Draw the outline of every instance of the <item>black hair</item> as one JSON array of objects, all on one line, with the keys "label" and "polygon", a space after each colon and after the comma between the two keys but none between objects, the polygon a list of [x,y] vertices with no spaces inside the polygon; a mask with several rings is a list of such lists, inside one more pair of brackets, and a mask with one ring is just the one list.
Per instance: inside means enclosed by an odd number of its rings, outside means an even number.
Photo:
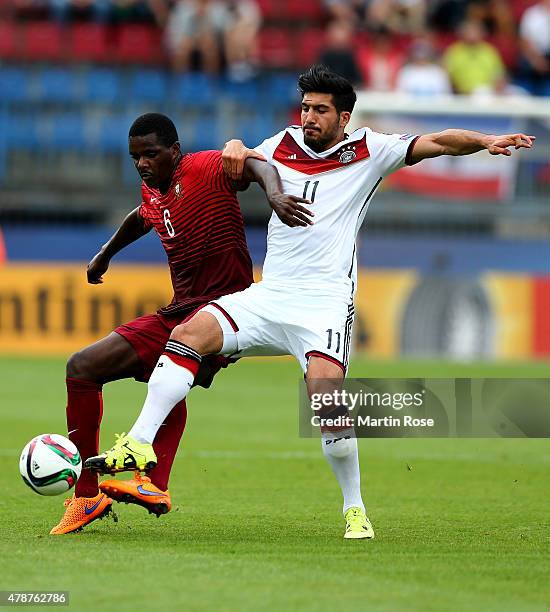
[{"label": "black hair", "polygon": [[338,113],[343,111],[352,112],[357,98],[356,94],[352,85],[347,79],[329,69],[329,68],[321,64],[314,65],[299,77],[298,82],[298,87],[303,99],[304,94],[314,92],[332,94],[334,105]]},{"label": "black hair", "polygon": [[159,142],[165,147],[169,147],[179,140],[177,131],[175,126],[171,119],[163,114],[155,113],[148,113],[138,117],[133,123],[129,131],[129,137],[144,136],[155,133]]}]

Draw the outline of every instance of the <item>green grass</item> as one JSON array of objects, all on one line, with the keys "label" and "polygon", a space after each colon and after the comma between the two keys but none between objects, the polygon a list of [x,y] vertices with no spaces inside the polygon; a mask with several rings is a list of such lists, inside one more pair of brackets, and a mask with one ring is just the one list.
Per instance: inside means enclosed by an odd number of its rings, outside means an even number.
[{"label": "green grass", "polygon": [[[547,610],[550,599],[550,449],[547,440],[499,439],[427,439],[363,440],[361,446],[363,485],[368,511],[377,533],[375,541],[344,541],[339,490],[316,441],[297,437],[297,366],[288,360],[246,360],[220,375],[213,389],[192,391],[188,429],[174,469],[171,490],[176,510],[157,520],[138,507],[116,506],[120,522],[100,521],[78,534],[53,538],[46,534],[62,515],[62,497],[42,498],[27,490],[17,473],[18,452],[34,434],[65,431],[63,360],[3,358],[1,401],[0,501],[2,569],[0,589],[70,590],[74,610],[406,610]],[[350,373],[356,376],[548,376],[548,365],[510,364],[378,363],[355,360]],[[126,430],[138,411],[147,388],[131,380],[106,386],[103,445],[111,444],[114,432]]]}]

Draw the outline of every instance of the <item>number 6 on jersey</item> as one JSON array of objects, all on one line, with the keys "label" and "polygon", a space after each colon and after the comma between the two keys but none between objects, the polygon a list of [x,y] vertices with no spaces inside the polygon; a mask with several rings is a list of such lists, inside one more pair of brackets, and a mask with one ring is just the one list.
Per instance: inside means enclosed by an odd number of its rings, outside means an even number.
[{"label": "number 6 on jersey", "polygon": [[170,237],[174,237],[176,233],[174,228],[170,220],[170,213],[168,209],[165,209],[163,213],[164,222],[167,232]]}]

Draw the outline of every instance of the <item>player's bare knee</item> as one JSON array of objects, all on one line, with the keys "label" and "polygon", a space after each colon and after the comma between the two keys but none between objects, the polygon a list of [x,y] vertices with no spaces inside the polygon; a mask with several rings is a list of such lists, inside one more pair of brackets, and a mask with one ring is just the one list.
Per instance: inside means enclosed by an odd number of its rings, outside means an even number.
[{"label": "player's bare knee", "polygon": [[186,322],[176,326],[173,330],[170,336],[172,340],[175,340],[186,345],[200,353],[201,353],[201,348],[200,333],[193,328],[195,327],[192,322]]},{"label": "player's bare knee", "polygon": [[326,386],[339,385],[344,377],[344,371],[341,365],[322,357],[313,356],[309,359],[306,375],[306,380],[310,393],[314,389],[321,392]]},{"label": "player's bare knee", "polygon": [[92,372],[91,363],[87,353],[86,348],[72,354],[68,360],[66,366],[66,374],[68,378],[72,378],[88,380],[94,380],[95,378]]},{"label": "player's bare knee", "polygon": [[223,340],[223,336],[218,323],[215,318],[211,314],[199,312],[192,319],[176,326],[172,332],[171,339],[178,341],[193,349],[202,355],[216,353],[221,350]]}]

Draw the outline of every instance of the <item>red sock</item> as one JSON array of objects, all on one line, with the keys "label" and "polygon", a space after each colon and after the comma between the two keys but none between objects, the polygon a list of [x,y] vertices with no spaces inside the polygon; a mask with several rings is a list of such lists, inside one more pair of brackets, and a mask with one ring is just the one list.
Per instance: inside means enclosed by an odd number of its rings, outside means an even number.
[{"label": "red sock", "polygon": [[[68,401],[66,413],[69,438],[78,448],[83,461],[91,456],[99,454],[99,430],[103,412],[102,386],[94,382],[67,377],[66,381]],[[99,493],[97,474],[89,470],[83,470],[75,488],[75,496],[80,497],[94,497]]]},{"label": "red sock", "polygon": [[172,465],[182,436],[186,425],[187,414],[186,401],[182,400],[173,409],[159,429],[153,444],[153,447],[157,456],[158,463],[156,467],[151,471],[149,475],[153,484],[163,491],[168,490],[168,483]]}]

